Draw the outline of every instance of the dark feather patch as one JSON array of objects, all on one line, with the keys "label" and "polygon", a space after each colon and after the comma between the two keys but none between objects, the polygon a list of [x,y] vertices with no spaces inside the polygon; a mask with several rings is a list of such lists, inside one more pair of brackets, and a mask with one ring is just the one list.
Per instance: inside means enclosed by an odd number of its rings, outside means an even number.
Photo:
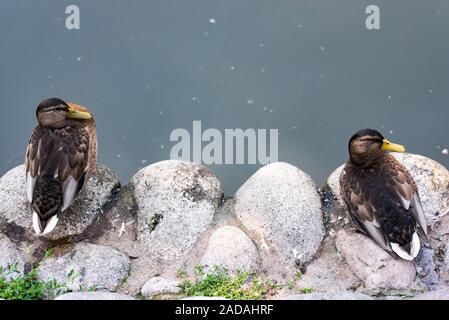
[{"label": "dark feather patch", "polygon": [[[67,127],[59,129],[49,129],[38,126],[34,131],[27,150],[26,169],[30,175],[35,184],[32,188],[33,199],[30,199],[35,210],[42,219],[46,220],[53,215],[58,214],[63,206],[64,197],[73,200],[82,189],[86,181],[86,174],[89,164],[89,134],[86,127],[82,128]],[[76,183],[76,187],[66,191],[63,186],[70,180],[68,179],[73,179]],[[67,197],[66,192],[73,192],[74,194]]]},{"label": "dark feather patch", "polygon": [[390,243],[396,243],[406,248],[411,241],[417,226],[427,234],[424,215],[415,184],[407,170],[390,154],[386,153],[367,167],[353,166],[350,161],[346,164],[340,180],[342,195],[357,228],[367,234],[382,247],[394,255]]}]

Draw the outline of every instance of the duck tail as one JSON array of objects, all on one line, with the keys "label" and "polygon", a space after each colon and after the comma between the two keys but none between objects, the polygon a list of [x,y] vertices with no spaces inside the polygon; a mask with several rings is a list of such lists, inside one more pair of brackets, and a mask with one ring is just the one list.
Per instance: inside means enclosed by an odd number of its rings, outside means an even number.
[{"label": "duck tail", "polygon": [[400,258],[411,261],[415,259],[417,256],[420,250],[421,245],[419,237],[417,233],[418,232],[414,232],[411,242],[405,246],[400,246],[399,244],[395,243],[390,243],[392,249]]},{"label": "duck tail", "polygon": [[36,182],[34,191],[32,204],[33,212],[33,228],[38,235],[44,235],[50,233],[55,228],[58,221],[58,216],[61,211],[63,203],[63,197],[61,184],[52,177],[53,176],[45,175],[41,177]]}]

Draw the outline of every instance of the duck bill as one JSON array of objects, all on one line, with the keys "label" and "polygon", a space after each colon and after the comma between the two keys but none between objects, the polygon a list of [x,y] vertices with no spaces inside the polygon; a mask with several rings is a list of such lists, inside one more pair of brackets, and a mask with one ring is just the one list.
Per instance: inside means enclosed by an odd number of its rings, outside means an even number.
[{"label": "duck bill", "polygon": [[382,149],[384,150],[394,152],[404,153],[406,150],[406,148],[404,146],[397,144],[391,142],[386,139],[383,140]]},{"label": "duck bill", "polygon": [[70,119],[87,120],[91,119],[92,117],[92,116],[89,112],[85,112],[77,110],[73,108],[69,108],[69,113],[67,117]]}]

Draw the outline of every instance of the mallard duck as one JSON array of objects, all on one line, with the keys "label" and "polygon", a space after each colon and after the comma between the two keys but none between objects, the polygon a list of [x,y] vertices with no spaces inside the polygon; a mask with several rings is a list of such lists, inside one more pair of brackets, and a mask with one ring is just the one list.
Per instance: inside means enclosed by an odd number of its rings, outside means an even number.
[{"label": "mallard duck", "polygon": [[38,235],[45,235],[52,231],[55,227],[61,214],[68,208],[85,185],[89,178],[96,162],[97,150],[97,143],[95,121],[87,108],[73,103],[69,103],[57,98],[49,98],[38,105],[36,113],[38,125],[33,132],[26,153],[26,192],[28,200],[31,204],[33,217],[33,228]]},{"label": "mallard duck", "polygon": [[425,217],[416,186],[411,176],[405,167],[394,158],[389,152],[405,152],[405,147],[392,143],[383,137],[377,130],[365,129],[359,131],[350,138],[349,145],[349,152],[350,158],[347,162],[340,178],[341,192],[344,200],[348,207],[353,222],[357,229],[368,236],[391,255],[396,258],[400,257],[406,260],[412,260],[418,255],[421,245],[420,238],[427,238],[427,229]]}]

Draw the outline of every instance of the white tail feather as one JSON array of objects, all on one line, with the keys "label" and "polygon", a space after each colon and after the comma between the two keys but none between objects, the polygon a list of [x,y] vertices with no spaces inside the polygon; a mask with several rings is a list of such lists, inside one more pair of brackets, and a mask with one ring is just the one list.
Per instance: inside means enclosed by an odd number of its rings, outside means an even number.
[{"label": "white tail feather", "polygon": [[411,261],[417,256],[420,250],[420,242],[419,237],[416,232],[415,232],[412,237],[412,241],[410,245],[410,253],[406,252],[399,244],[395,243],[391,243],[391,247],[392,249],[400,258]]},{"label": "white tail feather", "polygon": [[36,233],[36,234],[41,235],[40,224],[38,215],[33,209],[33,228]]},{"label": "white tail feather", "polygon": [[53,231],[57,224],[59,219],[56,215],[51,217],[47,222],[46,226],[42,232],[41,229],[40,219],[37,213],[33,211],[33,228],[36,233],[36,234],[41,235],[39,236],[45,235]]},{"label": "white tail feather", "polygon": [[58,222],[58,217],[55,215],[49,219],[45,228],[41,235],[44,235],[50,233],[56,226]]},{"label": "white tail feather", "polygon": [[415,232],[413,235],[411,246],[411,248],[410,252],[411,256],[415,258],[418,254],[420,250],[420,246],[421,246],[419,237],[417,233]]},{"label": "white tail feather", "polygon": [[401,258],[405,260],[409,260],[409,261],[413,260],[413,257],[408,253],[401,247],[396,243],[391,243],[391,247],[394,252]]}]

